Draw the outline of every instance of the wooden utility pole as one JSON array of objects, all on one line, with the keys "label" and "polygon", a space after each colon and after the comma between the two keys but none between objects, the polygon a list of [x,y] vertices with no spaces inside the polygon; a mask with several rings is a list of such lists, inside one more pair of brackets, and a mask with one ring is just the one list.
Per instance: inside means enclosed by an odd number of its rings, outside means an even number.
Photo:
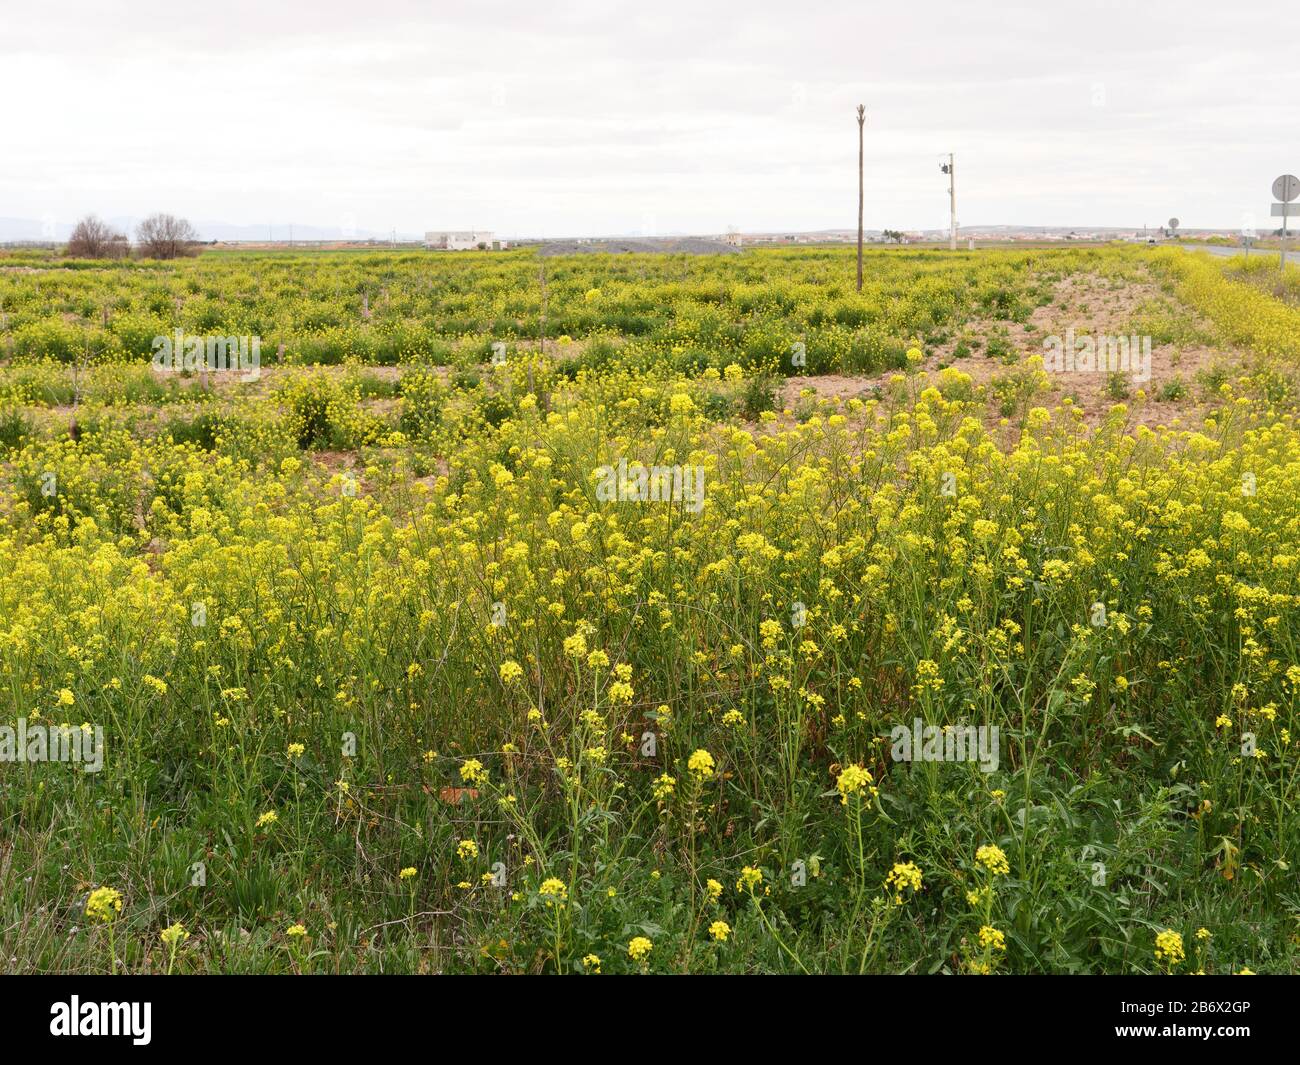
[{"label": "wooden utility pole", "polygon": [[859,104],[857,110],[857,120],[859,127],[859,187],[858,210],[857,253],[857,291],[861,292],[863,281],[863,209],[864,201],[863,168],[863,149],[864,137],[865,105]]}]

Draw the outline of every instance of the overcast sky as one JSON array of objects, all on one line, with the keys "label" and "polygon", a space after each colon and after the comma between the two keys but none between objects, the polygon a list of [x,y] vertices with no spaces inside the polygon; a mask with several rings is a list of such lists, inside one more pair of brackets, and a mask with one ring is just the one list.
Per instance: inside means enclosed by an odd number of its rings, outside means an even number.
[{"label": "overcast sky", "polygon": [[315,0],[303,2],[4,2],[0,9],[0,216],[71,220],[89,211],[123,218],[165,209],[200,222],[319,225],[382,231],[477,227],[517,235],[805,230],[856,226],[856,103],[866,103],[866,226],[925,229],[948,224],[942,156],[956,152],[959,221],[964,224],[1157,225],[1176,213],[1187,227],[1239,227],[1248,211],[1265,224],[1273,177],[1300,169],[1300,8],[1254,0],[996,1],[953,0],[680,2]]}]

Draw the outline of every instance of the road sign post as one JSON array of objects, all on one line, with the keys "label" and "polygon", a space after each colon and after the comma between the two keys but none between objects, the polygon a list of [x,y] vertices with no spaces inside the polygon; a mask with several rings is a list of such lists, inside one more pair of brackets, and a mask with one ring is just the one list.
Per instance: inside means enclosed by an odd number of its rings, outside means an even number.
[{"label": "road sign post", "polygon": [[1300,216],[1300,206],[1292,204],[1300,194],[1300,178],[1290,174],[1282,174],[1272,183],[1272,192],[1276,200],[1280,201],[1272,206],[1271,213],[1274,217],[1279,215],[1283,218],[1280,257],[1280,269],[1285,270],[1286,261],[1288,230],[1287,221],[1290,216]]}]

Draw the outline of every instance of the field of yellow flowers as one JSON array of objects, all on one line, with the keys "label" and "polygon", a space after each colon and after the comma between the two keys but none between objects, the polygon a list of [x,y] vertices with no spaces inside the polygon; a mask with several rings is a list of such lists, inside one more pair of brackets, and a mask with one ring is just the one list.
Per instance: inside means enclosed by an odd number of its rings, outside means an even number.
[{"label": "field of yellow flowers", "polygon": [[[1300,430],[1296,423],[1300,323],[1296,279],[1173,250],[871,252],[859,295],[848,249],[770,249],[724,257],[217,253],[174,263],[83,263],[26,252],[0,261],[0,958],[18,972],[464,972],[1279,973],[1300,971]],[[1103,405],[1088,407],[1025,340],[1049,312],[1078,325],[1138,290],[1132,322],[1180,373],[1148,383],[1106,378]],[[260,338],[259,373],[157,371],[154,339],[176,333]],[[1088,306],[1058,302],[1082,278],[1094,285]]]}]

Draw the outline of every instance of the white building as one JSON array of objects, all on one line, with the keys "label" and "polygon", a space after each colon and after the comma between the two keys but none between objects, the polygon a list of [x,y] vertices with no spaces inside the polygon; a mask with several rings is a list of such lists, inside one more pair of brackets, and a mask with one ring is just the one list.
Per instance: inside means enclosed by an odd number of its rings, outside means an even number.
[{"label": "white building", "polygon": [[440,250],[473,250],[481,247],[492,250],[501,250],[507,247],[506,242],[495,238],[491,231],[430,231],[425,233],[424,243],[426,248]]}]

